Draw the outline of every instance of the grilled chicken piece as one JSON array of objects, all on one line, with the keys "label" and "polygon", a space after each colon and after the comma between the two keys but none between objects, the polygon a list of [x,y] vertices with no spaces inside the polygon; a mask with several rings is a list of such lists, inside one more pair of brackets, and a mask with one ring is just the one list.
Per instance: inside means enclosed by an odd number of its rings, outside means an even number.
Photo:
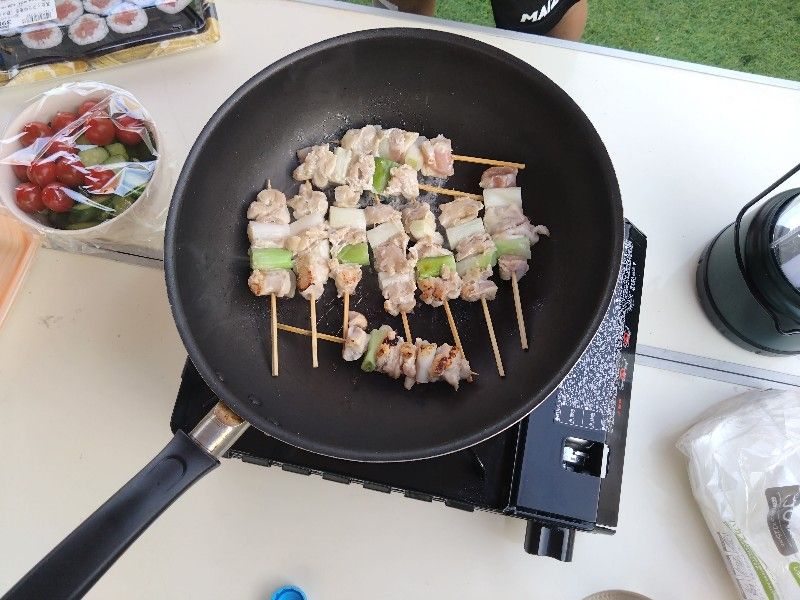
[{"label": "grilled chicken piece", "polygon": [[423,175],[441,178],[452,176],[454,174],[451,141],[440,134],[435,138],[423,141],[420,147],[423,161],[421,169]]},{"label": "grilled chicken piece", "polygon": [[469,257],[482,254],[486,252],[493,252],[495,249],[495,245],[490,236],[484,231],[480,231],[461,240],[456,247],[456,255],[455,260],[460,261]]},{"label": "grilled chicken piece", "polygon": [[430,370],[430,381],[435,381],[443,379],[458,391],[460,380],[465,379],[470,375],[471,371],[470,365],[461,352],[456,348],[452,347],[448,344],[442,344],[437,349]]},{"label": "grilled chicken piece", "polygon": [[345,184],[349,186],[354,190],[363,191],[372,189],[375,166],[374,158],[371,155],[354,153],[347,171],[345,179]]},{"label": "grilled chicken piece", "polygon": [[297,235],[287,237],[284,244],[285,248],[293,253],[293,255],[298,255],[309,250],[324,240],[327,241],[329,233],[326,224],[308,229]]},{"label": "grilled chicken piece", "polygon": [[285,194],[276,189],[265,189],[258,193],[255,201],[250,204],[247,211],[247,218],[259,222],[279,224],[288,224],[290,220]]},{"label": "grilled chicken piece", "polygon": [[297,278],[297,287],[303,297],[308,300],[317,299],[324,293],[324,286],[329,276],[328,255],[328,245],[326,240],[324,245],[320,244],[305,251],[296,256],[294,268]]},{"label": "grilled chicken piece", "polygon": [[253,270],[248,280],[248,284],[252,292],[258,296],[267,296],[274,293],[278,297],[286,297],[290,298],[294,296],[295,288],[295,277],[293,271],[286,269],[277,269],[263,270]]},{"label": "grilled chicken piece", "polygon": [[366,242],[366,232],[360,229],[349,227],[341,227],[341,228],[330,230],[329,234],[329,238],[331,246],[331,257],[337,257],[342,248],[347,245],[352,245]]},{"label": "grilled chicken piece", "polygon": [[399,378],[402,372],[403,360],[400,353],[400,347],[403,342],[403,338],[399,336],[392,330],[380,345],[376,353],[375,364],[375,369],[390,376],[395,379]]},{"label": "grilled chicken piece", "polygon": [[329,275],[335,282],[338,297],[342,297],[346,294],[353,295],[362,277],[362,270],[360,265],[352,264],[344,264],[335,259],[330,259],[328,263],[330,271]]},{"label": "grilled chicken piece", "polygon": [[500,166],[489,168],[483,173],[479,184],[482,189],[491,188],[516,187],[516,179],[518,172],[517,168],[511,167]]},{"label": "grilled chicken piece", "polygon": [[355,361],[362,357],[368,345],[369,336],[366,332],[367,320],[362,314],[355,311],[349,311],[349,317],[348,330],[345,336],[345,341],[343,349],[343,357],[345,361]]},{"label": "grilled chicken piece", "polygon": [[533,225],[518,206],[506,206],[487,209],[484,218],[484,223],[489,234],[493,237],[501,235],[507,238],[518,237],[527,237],[533,245],[538,241],[540,235],[549,236],[549,231],[547,227],[542,225]]},{"label": "grilled chicken piece", "polygon": [[338,207],[357,207],[361,197],[361,191],[353,188],[348,185],[339,185],[334,190],[334,205]]},{"label": "grilled chicken piece", "polygon": [[314,190],[310,182],[306,181],[300,186],[298,194],[288,201],[288,205],[292,208],[294,219],[299,219],[313,213],[325,213],[328,209],[328,204],[326,196],[323,192]]},{"label": "grilled chicken piece", "polygon": [[336,165],[336,159],[334,153],[330,151],[329,146],[326,144],[312,147],[305,157],[302,163],[293,171],[293,179],[300,181],[306,181],[311,180],[316,188],[324,188],[328,186]]},{"label": "grilled chicken piece", "polygon": [[477,301],[483,298],[490,301],[495,299],[498,288],[496,284],[489,278],[492,276],[492,268],[487,268],[482,270],[476,267],[469,270],[463,277],[460,298],[470,302]]},{"label": "grilled chicken piece", "polygon": [[408,390],[413,386],[416,376],[416,348],[414,343],[407,341],[405,341],[400,344],[399,352],[401,360],[401,370],[403,375],[405,376],[404,385]]},{"label": "grilled chicken piece", "polygon": [[522,257],[507,255],[499,257],[498,261],[500,279],[507,281],[512,279],[512,273],[516,273],[516,277],[518,281],[529,271],[529,261]]},{"label": "grilled chicken piece", "polygon": [[416,254],[412,252],[406,253],[404,249],[407,239],[403,239],[398,235],[391,238],[373,250],[374,262],[374,266],[377,271],[389,275],[400,273],[411,273],[416,265]]},{"label": "grilled chicken piece", "polygon": [[367,125],[360,129],[349,129],[342,138],[340,145],[344,148],[351,150],[356,153],[368,155],[373,155],[377,152],[380,141],[380,126],[371,125]]},{"label": "grilled chicken piece", "polygon": [[462,283],[460,277],[456,271],[444,266],[442,266],[440,277],[432,277],[419,279],[417,283],[420,293],[420,299],[424,302],[434,307],[438,307],[443,305],[445,299],[455,299],[460,296]]},{"label": "grilled chicken piece", "polygon": [[401,223],[401,213],[390,205],[388,204],[378,203],[365,207],[365,215],[367,226],[371,227],[377,225],[393,220]]},{"label": "grilled chicken piece", "polygon": [[475,219],[483,207],[482,202],[464,197],[462,197],[446,203],[440,204],[441,215],[439,219],[442,226],[448,229]]},{"label": "grilled chicken piece", "polygon": [[426,341],[420,338],[416,338],[415,346],[417,351],[416,362],[416,382],[421,383],[427,383],[431,381],[430,376],[434,358],[437,350],[437,345]]},{"label": "grilled chicken piece", "polygon": [[415,261],[419,259],[440,256],[445,256],[452,253],[450,251],[444,248],[432,238],[427,237],[420,240],[412,246],[409,253]]},{"label": "grilled chicken piece", "polygon": [[406,131],[396,128],[392,128],[381,132],[378,150],[378,155],[399,163],[403,162],[406,153],[419,137],[419,133]]},{"label": "grilled chicken piece", "polygon": [[384,193],[390,196],[396,196],[400,195],[409,200],[413,200],[419,196],[419,184],[417,178],[417,172],[410,166],[404,164],[397,167],[392,167],[390,171],[391,178],[386,186]]},{"label": "grilled chicken piece", "polygon": [[385,299],[384,308],[391,315],[396,316],[403,312],[407,313],[412,311],[416,304],[414,293],[416,289],[416,285],[413,272],[399,273],[392,275],[378,272],[378,277],[380,288]]}]

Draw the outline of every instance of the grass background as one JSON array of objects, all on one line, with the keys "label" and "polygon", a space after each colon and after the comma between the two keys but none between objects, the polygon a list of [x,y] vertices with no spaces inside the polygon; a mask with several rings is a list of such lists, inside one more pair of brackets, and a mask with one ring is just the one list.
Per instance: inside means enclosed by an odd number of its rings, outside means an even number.
[{"label": "grass background", "polygon": [[[793,80],[800,80],[800,0],[593,0],[589,0],[589,16],[583,41],[593,44]],[[489,26],[494,26],[489,0],[437,0],[437,17]],[[349,0],[362,4],[372,4],[372,0]]]}]

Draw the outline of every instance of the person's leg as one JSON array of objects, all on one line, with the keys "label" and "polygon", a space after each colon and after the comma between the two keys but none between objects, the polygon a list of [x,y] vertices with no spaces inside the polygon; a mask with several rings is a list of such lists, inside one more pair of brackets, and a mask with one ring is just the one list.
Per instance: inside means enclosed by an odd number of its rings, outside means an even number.
[{"label": "person's leg", "polygon": [[578,41],[580,40],[584,31],[587,19],[588,11],[588,5],[587,0],[580,0],[567,11],[564,16],[547,34],[549,36],[567,40]]},{"label": "person's leg", "polygon": [[434,15],[436,0],[373,0],[373,5],[376,6],[398,10],[405,12],[413,13],[430,16]]}]

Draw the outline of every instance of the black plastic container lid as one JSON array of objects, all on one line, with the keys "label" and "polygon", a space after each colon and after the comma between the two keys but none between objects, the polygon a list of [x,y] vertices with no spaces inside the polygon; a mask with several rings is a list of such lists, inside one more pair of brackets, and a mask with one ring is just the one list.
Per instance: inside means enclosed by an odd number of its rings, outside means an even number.
[{"label": "black plastic container lid", "polygon": [[796,197],[785,205],[777,216],[772,234],[770,245],[774,258],[780,270],[788,282],[796,289],[800,289],[800,197]]}]

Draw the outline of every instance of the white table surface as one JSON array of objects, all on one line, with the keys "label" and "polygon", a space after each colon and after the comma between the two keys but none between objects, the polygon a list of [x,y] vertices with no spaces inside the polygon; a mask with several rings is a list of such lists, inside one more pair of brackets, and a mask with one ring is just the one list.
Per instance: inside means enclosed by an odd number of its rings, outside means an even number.
[{"label": "white table surface", "polygon": [[[619,531],[614,537],[579,535],[572,566],[530,557],[522,550],[523,523],[492,515],[471,514],[230,461],[174,505],[108,573],[89,596],[95,598],[262,598],[279,583],[296,582],[317,598],[405,597],[416,590],[426,597],[473,597],[578,598],[603,588],[628,588],[655,598],[732,598],[734,591],[689,492],[683,461],[672,444],[706,407],[741,390],[732,385],[641,367],[636,373]],[[693,297],[693,265],[701,248],[734,214],[738,206],[789,167],[800,131],[800,92],[791,88],[573,50],[569,44],[553,45],[432,21],[333,9],[282,1],[226,0],[219,3],[223,41],[203,50],[81,77],[95,78],[130,89],[148,106],[163,130],[177,169],[208,116],[234,89],[262,67],[288,52],[333,35],[376,26],[421,25],[458,31],[496,45],[534,64],[570,93],[585,110],[607,144],[618,173],[627,214],[649,237],[640,343],[800,375],[800,359],[767,359],[739,350],[710,328]],[[42,251],[0,334],[0,403],[10,428],[0,460],[0,590],[8,586],[158,451],[168,437],[167,426],[185,354],[171,319],[160,272],[81,256]],[[9,112],[47,85],[2,90],[0,112]],[[217,536],[201,532],[200,524],[218,523]]]}]

